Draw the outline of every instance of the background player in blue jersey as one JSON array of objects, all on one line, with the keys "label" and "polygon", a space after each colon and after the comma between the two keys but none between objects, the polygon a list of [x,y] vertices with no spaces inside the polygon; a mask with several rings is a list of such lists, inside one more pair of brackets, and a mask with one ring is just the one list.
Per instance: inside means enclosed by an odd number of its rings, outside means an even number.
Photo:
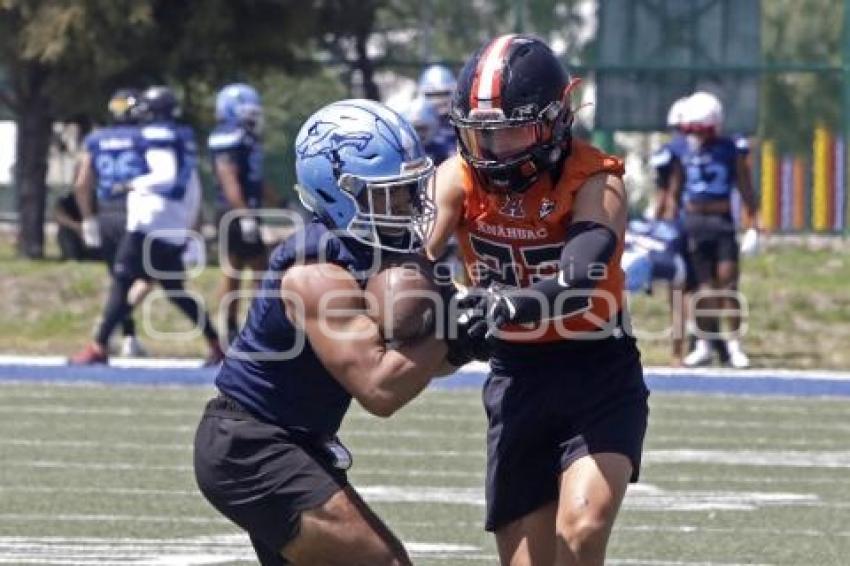
[{"label": "background player in blue jersey", "polygon": [[442,152],[448,155],[452,155],[456,152],[457,146],[456,132],[450,120],[451,100],[457,84],[455,76],[449,68],[443,65],[435,64],[424,69],[420,76],[418,84],[418,95],[425,98],[435,109],[439,119],[438,128],[432,143],[442,148]]},{"label": "background player in blue jersey", "polygon": [[168,294],[169,300],[202,329],[210,350],[208,363],[218,363],[223,358],[216,333],[210,323],[209,317],[185,292],[183,282],[184,268],[182,256],[189,229],[195,222],[200,196],[200,186],[197,170],[197,149],[191,128],[175,122],[180,110],[175,97],[168,87],[151,87],[144,92],[139,103],[139,114],[142,123],[126,141],[126,147],[143,158],[142,167],[137,175],[124,182],[119,189],[127,192],[127,229],[118,246],[109,296],[94,340],[69,360],[74,364],[106,363],[108,359],[106,344],[116,325],[133,310],[127,296],[135,279],[156,279]]},{"label": "background player in blue jersey", "polygon": [[686,143],[677,146],[664,217],[673,220],[680,214],[683,226],[687,234],[688,252],[699,291],[703,293],[714,290],[725,292],[725,297],[705,297],[694,305],[698,335],[695,348],[684,360],[686,366],[706,364],[712,360],[711,336],[721,336],[718,316],[701,314],[701,310],[725,308],[737,314],[729,316],[730,336],[725,342],[731,365],[740,368],[749,366],[749,359],[743,351],[738,336],[740,326],[739,301],[731,296],[738,288],[739,271],[738,266],[739,252],[732,212],[732,190],[737,187],[742,199],[742,225],[747,231],[741,248],[747,253],[754,247],[757,236],[755,220],[756,203],[745,146],[721,134],[723,111],[719,98],[707,92],[696,92],[688,98],[684,108],[683,124],[686,134]]},{"label": "background player in blue jersey", "polygon": [[[369,100],[346,100],[325,106],[304,123],[295,142],[298,191],[314,218],[274,250],[258,296],[253,300],[245,326],[230,349],[215,382],[221,394],[208,404],[195,439],[195,472],[201,492],[223,514],[248,532],[263,565],[300,564],[401,565],[411,563],[401,543],[366,505],[346,478],[351,456],[335,437],[353,397],[369,412],[386,417],[414,398],[440,369],[447,354],[447,343],[430,335],[389,348],[375,322],[368,316],[363,288],[370,274],[386,255],[418,249],[421,227],[433,217],[433,204],[424,191],[433,174],[433,164],[425,154],[413,128],[389,108]],[[448,357],[458,365],[463,356],[456,352]]]},{"label": "background player in blue jersey", "polygon": [[[75,184],[75,191],[82,218],[81,226],[83,239],[88,247],[98,248],[112,275],[118,245],[126,230],[127,212],[127,197],[126,184],[134,178],[147,172],[144,156],[138,150],[133,140],[138,134],[138,117],[140,94],[136,89],[119,89],[110,99],[108,105],[109,112],[114,122],[111,126],[97,129],[86,137]],[[132,317],[129,313],[121,322],[124,338],[121,348],[121,355],[144,355],[144,350],[136,337],[135,326]]]},{"label": "background player in blue jersey", "polygon": [[654,282],[663,282],[668,284],[671,310],[672,336],[672,352],[671,365],[678,366],[682,364],[685,353],[685,325],[687,314],[684,292],[692,276],[692,270],[688,267],[686,250],[687,240],[678,222],[631,220],[628,225],[625,237],[625,248],[621,261],[621,265],[626,277],[626,289],[630,292],[651,291]]},{"label": "background player in blue jersey", "polygon": [[423,96],[418,96],[412,100],[404,111],[402,115],[415,129],[422,143],[424,150],[437,166],[455,152],[456,148],[453,146],[449,147],[439,135],[441,126],[441,119],[432,103]]},{"label": "background player in blue jersey", "polygon": [[245,84],[238,83],[225,86],[218,94],[216,100],[216,125],[207,142],[218,189],[217,218],[221,262],[227,261],[230,269],[223,271],[220,298],[227,297],[227,337],[232,342],[237,332],[239,302],[236,294],[239,290],[242,271],[248,267],[257,275],[266,269],[267,251],[261,236],[259,218],[254,212],[261,207],[264,187],[263,166],[263,150],[261,136],[263,116],[260,96],[254,88]]}]

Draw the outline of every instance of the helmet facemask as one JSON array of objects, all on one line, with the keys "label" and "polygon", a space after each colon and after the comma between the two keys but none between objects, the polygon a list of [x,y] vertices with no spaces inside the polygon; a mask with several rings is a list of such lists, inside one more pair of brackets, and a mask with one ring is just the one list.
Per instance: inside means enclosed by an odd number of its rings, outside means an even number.
[{"label": "helmet facemask", "polygon": [[339,178],[339,187],[356,203],[357,211],[346,230],[358,241],[393,252],[410,253],[420,249],[426,240],[433,225],[436,214],[436,206],[432,195],[434,167],[430,159],[426,158],[411,163],[401,175],[390,178],[363,178],[343,173]]},{"label": "helmet facemask", "polygon": [[254,104],[242,103],[236,109],[237,121],[248,130],[258,135],[261,134],[264,126],[264,114],[261,106]]},{"label": "helmet facemask", "polygon": [[538,179],[541,173],[552,168],[566,155],[573,115],[568,105],[568,86],[561,100],[553,101],[534,116],[519,118],[506,117],[502,109],[473,109],[465,119],[454,115],[452,121],[457,132],[460,152],[464,159],[485,179],[488,190],[522,192]]}]

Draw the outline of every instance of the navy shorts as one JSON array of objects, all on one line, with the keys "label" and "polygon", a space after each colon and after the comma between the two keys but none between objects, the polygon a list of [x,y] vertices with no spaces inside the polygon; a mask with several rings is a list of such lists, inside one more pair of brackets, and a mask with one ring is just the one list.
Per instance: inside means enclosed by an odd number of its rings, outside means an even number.
[{"label": "navy shorts", "polygon": [[348,485],[346,473],[334,467],[327,454],[278,426],[258,420],[231,399],[221,396],[209,402],[197,430],[194,445],[194,466],[197,483],[202,493],[216,509],[251,535],[252,541],[263,564],[276,564],[280,550],[298,534],[302,512],[322,505],[333,495]]},{"label": "navy shorts", "polygon": [[158,238],[150,238],[146,245],[147,234],[139,232],[127,232],[122,236],[117,249],[113,269],[113,273],[116,278],[132,281],[139,279],[182,279],[184,275],[184,265],[182,259],[184,246],[171,243]]},{"label": "navy shorts", "polygon": [[217,224],[219,231],[219,245],[221,250],[227,252],[228,257],[233,257],[241,259],[253,259],[267,255],[267,248],[261,237],[255,241],[246,241],[243,235],[240,224],[237,217],[232,217],[222,232],[222,218],[226,214],[227,210],[219,210],[217,216]]},{"label": "navy shorts", "polygon": [[724,215],[717,215],[688,213],[683,216],[683,225],[687,235],[687,250],[688,258],[694,272],[694,284],[699,285],[710,285],[716,278],[718,263],[727,261],[738,262],[739,256],[739,248],[737,243],[734,223],[731,217]]},{"label": "navy shorts", "polygon": [[621,332],[618,337],[592,341],[579,341],[506,347],[491,360],[491,372],[484,386],[483,398],[488,420],[485,529],[494,531],[557,499],[559,475],[577,459],[590,454],[608,452],[623,454],[630,459],[633,467],[631,482],[637,482],[648,415],[648,391],[644,383],[640,356],[633,338]]},{"label": "navy shorts", "polygon": [[101,236],[101,251],[102,257],[109,267],[111,271],[122,239],[126,231],[127,212],[126,211],[126,200],[122,199],[118,199],[114,201],[99,201],[97,217]]}]

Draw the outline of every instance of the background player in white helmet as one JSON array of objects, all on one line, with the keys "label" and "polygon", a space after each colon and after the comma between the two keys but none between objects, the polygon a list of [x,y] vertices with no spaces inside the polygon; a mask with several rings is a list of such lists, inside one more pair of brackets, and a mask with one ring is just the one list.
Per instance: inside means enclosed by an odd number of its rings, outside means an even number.
[{"label": "background player in white helmet", "polygon": [[[747,230],[740,252],[751,253],[757,240],[755,225],[756,205],[746,148],[732,139],[721,135],[723,120],[723,107],[717,96],[707,92],[697,92],[690,96],[684,106],[683,125],[686,143],[675,146],[673,166],[664,217],[673,220],[680,215],[688,240],[688,251],[699,291],[704,294],[714,290],[722,293],[700,299],[694,306],[698,315],[708,309],[729,308],[730,335],[725,339],[730,363],[737,368],[749,366],[749,359],[742,350],[738,336],[740,325],[739,300],[731,296],[738,288],[739,271],[738,266],[739,251],[732,214],[732,190],[737,186],[742,198],[742,224]],[[698,337],[695,348],[684,360],[685,365],[694,366],[708,363],[712,360],[711,337],[720,337],[719,317],[701,315],[696,318]]]}]

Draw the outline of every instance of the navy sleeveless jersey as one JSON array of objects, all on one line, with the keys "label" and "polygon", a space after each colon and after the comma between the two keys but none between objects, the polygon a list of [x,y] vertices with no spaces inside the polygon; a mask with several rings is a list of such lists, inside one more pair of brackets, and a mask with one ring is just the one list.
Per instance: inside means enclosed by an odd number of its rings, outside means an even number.
[{"label": "navy sleeveless jersey", "polygon": [[[250,208],[260,208],[262,204],[263,180],[263,163],[264,155],[261,141],[256,135],[237,125],[223,124],[218,124],[208,138],[208,146],[212,162],[213,170],[215,174],[215,160],[221,157],[226,157],[235,165],[244,200]],[[219,182],[217,182],[218,200],[218,206],[226,209],[230,207]]]},{"label": "navy sleeveless jersey", "polygon": [[116,185],[127,183],[136,177],[149,172],[145,157],[146,144],[140,134],[140,128],[135,126],[122,125],[96,129],[85,138],[84,147],[91,157],[91,164],[96,177],[96,196],[100,207],[125,203],[127,195],[126,191],[114,192]]},{"label": "navy sleeveless jersey", "polygon": [[456,133],[454,127],[451,123],[448,116],[441,116],[439,122],[437,131],[425,149],[436,165],[440,163],[452,155],[457,151],[457,142]]},{"label": "navy sleeveless jersey", "polygon": [[253,300],[245,326],[232,346],[216,379],[216,384],[221,392],[237,401],[257,418],[297,432],[321,437],[335,435],[351,402],[351,396],[325,368],[315,354],[303,332],[293,326],[286,316],[284,303],[280,297],[280,283],[283,273],[293,265],[316,259],[346,267],[361,283],[371,265],[372,258],[371,249],[338,237],[317,221],[313,221],[291,236],[274,250],[258,296]]},{"label": "navy sleeveless jersey", "polygon": [[741,150],[737,141],[727,137],[719,137],[709,141],[702,147],[698,149],[691,149],[686,143],[675,148],[676,156],[681,162],[684,172],[684,184],[682,192],[682,197],[685,202],[700,202],[729,199],[736,182],[736,162]]}]

